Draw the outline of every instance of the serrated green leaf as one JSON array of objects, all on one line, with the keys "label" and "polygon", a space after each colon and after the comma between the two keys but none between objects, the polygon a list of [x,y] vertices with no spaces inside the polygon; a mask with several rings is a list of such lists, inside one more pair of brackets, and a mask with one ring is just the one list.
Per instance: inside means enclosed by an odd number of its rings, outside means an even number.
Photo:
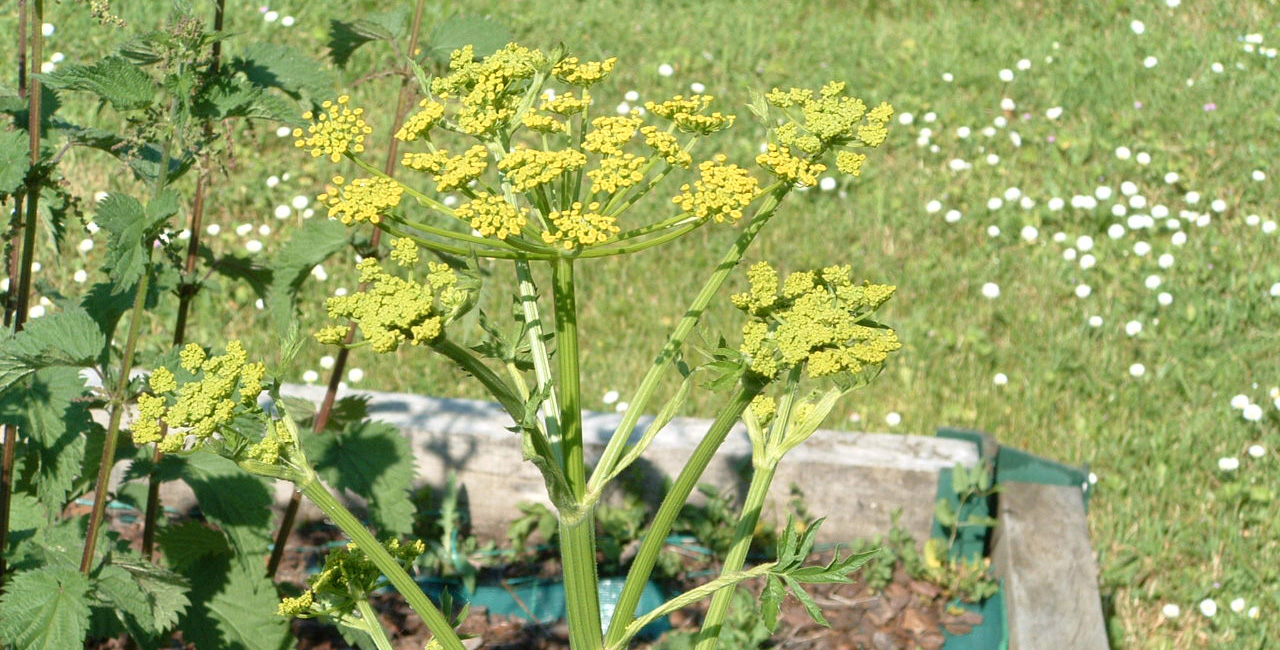
[{"label": "serrated green leaf", "polygon": [[183,576],[143,560],[116,557],[113,566],[124,570],[146,599],[148,620],[137,620],[144,631],[150,635],[159,635],[176,625],[182,612],[186,610],[190,603],[186,595],[189,590],[189,584]]},{"label": "serrated green leaf", "polygon": [[409,494],[414,476],[413,454],[407,439],[398,428],[381,422],[364,421],[350,424],[340,432],[317,436],[309,436],[304,439],[304,448],[320,476],[335,489],[348,490],[368,500],[371,520],[384,533],[400,535],[411,531],[414,508]]},{"label": "serrated green leaf", "polygon": [[820,608],[813,599],[803,588],[800,583],[793,579],[788,575],[783,575],[782,578],[790,589],[791,593],[802,605],[812,620],[816,623],[825,627],[830,627],[830,624],[824,616]]},{"label": "serrated green leaf", "polygon": [[261,87],[278,89],[295,99],[301,99],[305,95],[313,99],[326,97],[334,93],[335,77],[318,62],[292,47],[278,43],[266,42],[257,42],[248,47],[241,56],[235,57],[229,69],[243,73],[251,83]]},{"label": "serrated green leaf", "polygon": [[295,124],[299,123],[299,110],[283,99],[251,83],[248,79],[241,76],[224,73],[206,83],[193,103],[192,112],[196,117],[213,120],[217,120],[240,117],[276,120]]},{"label": "serrated green leaf", "polygon": [[409,22],[409,13],[407,7],[400,6],[386,12],[375,13],[358,20],[350,22],[335,20],[330,21],[328,46],[330,50],[329,58],[337,67],[345,67],[355,50],[367,43],[376,40],[388,41],[403,37],[407,34]]},{"label": "serrated green leaf", "polygon": [[17,131],[0,132],[0,197],[5,197],[13,193],[23,186],[27,172],[30,167],[30,138],[26,132]]},{"label": "serrated green leaf", "polygon": [[124,111],[144,108],[152,104],[158,90],[153,80],[133,63],[121,56],[108,56],[91,65],[65,64],[52,73],[36,75],[48,87],[61,90],[86,90],[94,93],[102,100],[110,103],[118,110]]},{"label": "serrated green leaf", "polygon": [[81,647],[88,628],[90,613],[88,598],[90,583],[87,577],[75,570],[64,568],[48,567],[15,573],[6,580],[5,593],[0,599],[0,639],[16,650],[62,650]]},{"label": "serrated green leaf", "polygon": [[105,345],[105,339],[94,320],[81,308],[73,307],[29,322],[24,330],[0,341],[0,393],[4,392],[17,381],[29,376],[39,369],[60,366],[80,368],[93,365],[99,353]]},{"label": "serrated green leaf", "polygon": [[149,259],[149,248],[148,234],[153,233],[155,224],[149,222],[147,209],[136,199],[123,193],[111,193],[99,203],[95,220],[109,235],[105,266],[113,282],[122,287],[127,287],[137,282],[145,271],[146,264]]},{"label": "serrated green leaf", "polygon": [[213,558],[194,564],[186,575],[192,586],[189,596],[192,603],[179,619],[185,640],[199,648],[217,648],[227,650],[276,650],[281,647],[289,631],[288,620],[276,614],[279,600],[273,584],[266,576],[260,562],[248,568],[225,557]]},{"label": "serrated green leaf", "polygon": [[[153,143],[144,143],[140,145],[116,133],[97,128],[68,125],[63,124],[63,129],[72,144],[91,147],[105,152],[127,163],[138,179],[150,184],[154,183],[164,157],[161,148]],[[166,183],[174,181],[187,171],[194,162],[194,158],[189,150],[170,157]]]},{"label": "serrated green leaf", "polygon": [[[125,628],[149,626],[152,622],[151,610],[147,596],[126,570],[117,566],[108,564],[102,566],[93,580],[93,597],[98,604],[114,612]],[[154,634],[159,630],[149,631]]]},{"label": "serrated green leaf", "polygon": [[838,548],[831,562],[824,566],[810,566],[788,571],[788,575],[799,582],[806,583],[827,583],[846,584],[852,581],[849,574],[855,571],[880,554],[880,549],[875,549],[859,553],[852,553],[844,558],[840,558]]},{"label": "serrated green leaf", "polygon": [[168,564],[178,570],[184,570],[192,565],[212,556],[229,556],[233,553],[225,534],[198,521],[188,521],[180,524],[164,526],[156,535],[157,543],[163,551]]},{"label": "serrated green leaf", "polygon": [[766,584],[760,599],[760,606],[761,620],[771,633],[777,629],[778,617],[782,602],[786,594],[786,590],[781,580],[776,575],[769,575],[766,580]]},{"label": "serrated green leaf", "polygon": [[203,513],[225,533],[232,544],[240,565],[261,571],[262,559],[268,552],[272,537],[271,515],[272,494],[263,478],[246,473],[233,462],[212,453],[199,452],[186,457],[182,477],[195,493]]},{"label": "serrated green leaf", "polygon": [[268,312],[278,333],[283,333],[298,317],[296,306],[297,293],[314,267],[348,246],[349,229],[339,222],[323,219],[314,219],[306,222],[300,229],[294,230],[290,239],[283,245],[274,258],[271,268],[271,283],[267,291],[266,301]]},{"label": "serrated green leaf", "polygon": [[476,57],[482,57],[490,54],[514,40],[505,26],[492,19],[481,17],[453,17],[439,24],[434,31],[430,39],[430,54],[439,61],[447,64],[452,52],[467,45],[472,45]]},{"label": "serrated green leaf", "polygon": [[20,446],[18,451],[24,461],[19,483],[44,502],[54,507],[62,507],[76,492],[74,488],[82,477],[88,435],[102,437],[102,427],[93,421],[87,405],[79,400],[85,393],[84,382],[76,368],[49,367],[37,371],[0,397],[0,422],[16,426],[27,438],[27,444]]}]

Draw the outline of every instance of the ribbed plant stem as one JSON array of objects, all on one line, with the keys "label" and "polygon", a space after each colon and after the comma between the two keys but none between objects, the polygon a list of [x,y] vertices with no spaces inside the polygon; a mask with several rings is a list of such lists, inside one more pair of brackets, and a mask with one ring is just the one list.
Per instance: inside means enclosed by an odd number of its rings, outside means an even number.
[{"label": "ribbed plant stem", "polygon": [[[732,575],[742,570],[777,466],[776,462],[763,467],[757,466],[752,478],[742,513],[737,525],[733,544],[724,561],[721,576]],[[712,650],[716,647],[732,596],[732,590],[725,589],[718,592],[713,597],[704,619],[702,628],[695,650]]]},{"label": "ribbed plant stem", "polygon": [[430,601],[416,582],[352,513],[338,501],[320,481],[313,477],[297,487],[309,499],[362,550],[421,618],[445,650],[464,650],[464,646],[444,614]]}]

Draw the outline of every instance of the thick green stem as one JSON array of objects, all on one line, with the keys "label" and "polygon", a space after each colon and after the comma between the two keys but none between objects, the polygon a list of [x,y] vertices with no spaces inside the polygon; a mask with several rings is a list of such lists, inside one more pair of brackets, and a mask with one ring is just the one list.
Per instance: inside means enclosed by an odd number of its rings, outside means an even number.
[{"label": "thick green stem", "polygon": [[378,650],[395,650],[381,625],[377,614],[368,600],[359,600],[355,605],[365,626],[361,629],[367,633]]},{"label": "thick green stem", "polygon": [[750,385],[741,385],[722,409],[666,494],[632,563],[609,625],[606,644],[613,646],[623,641],[636,612],[643,590],[676,519],[712,459],[743,412],[762,387],[754,383]]},{"label": "thick green stem", "polygon": [[[742,569],[773,478],[778,464],[774,463],[763,467],[756,467],[735,533],[734,542],[724,561],[721,576],[734,575]],[[713,650],[718,642],[724,620],[730,605],[732,594],[731,590],[722,590],[715,594],[704,619],[696,650]]]},{"label": "thick green stem", "polygon": [[759,232],[772,216],[783,197],[790,191],[790,185],[777,185],[767,196],[764,202],[726,253],[686,311],[642,380],[622,421],[610,439],[588,483],[588,494],[595,494],[602,491],[607,477],[611,476],[640,417],[666,371],[675,360],[685,341],[724,282],[735,268]]},{"label": "thick green stem", "polygon": [[422,619],[434,636],[446,650],[464,650],[464,646],[446,617],[440,611],[427,597],[415,581],[353,514],[337,500],[321,482],[313,477],[298,485],[300,491],[310,500],[362,550]]},{"label": "thick green stem", "polygon": [[137,343],[141,329],[146,297],[149,289],[151,270],[147,268],[135,288],[136,293],[129,324],[126,342],[117,383],[111,395],[111,411],[94,496],[94,501],[80,567],[81,572],[88,575],[93,565],[96,543],[108,500],[108,488],[111,470],[114,464],[122,418],[127,403],[129,380],[129,370],[132,366]]},{"label": "thick green stem", "polygon": [[585,510],[570,519],[561,513],[559,533],[561,556],[564,575],[565,593],[570,645],[574,649],[597,649],[602,647],[603,640],[598,588],[594,518],[591,510]]}]

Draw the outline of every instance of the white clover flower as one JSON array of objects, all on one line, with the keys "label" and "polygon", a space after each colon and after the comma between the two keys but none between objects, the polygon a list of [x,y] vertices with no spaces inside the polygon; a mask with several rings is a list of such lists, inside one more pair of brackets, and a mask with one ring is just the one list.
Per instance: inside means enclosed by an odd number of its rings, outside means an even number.
[{"label": "white clover flower", "polygon": [[1156,275],[1149,275],[1144,281],[1145,286],[1150,290],[1154,290],[1160,287],[1162,283],[1162,279]]},{"label": "white clover flower", "polygon": [[617,402],[620,397],[620,393],[616,390],[609,390],[602,396],[601,401],[606,405],[611,405]]},{"label": "white clover flower", "polygon": [[1016,104],[1013,99],[1008,97],[1003,97],[1000,104],[1002,110],[1010,112],[1016,110]]},{"label": "white clover flower", "polygon": [[615,404],[615,412],[621,413],[627,411],[629,408],[629,402],[624,401],[620,401]]},{"label": "white clover flower", "polygon": [[954,76],[951,72],[946,72],[942,74],[942,81],[949,83],[954,81]]},{"label": "white clover flower", "polygon": [[363,370],[359,368],[351,368],[347,374],[347,378],[350,383],[359,383],[363,379],[365,374]]},{"label": "white clover flower", "polygon": [[207,234],[210,236],[217,236],[221,231],[221,225],[214,223],[216,224],[210,224],[206,229]]},{"label": "white clover flower", "polygon": [[929,111],[922,117],[926,123],[932,123],[937,120],[937,116],[936,112]]},{"label": "white clover flower", "polygon": [[293,16],[286,16],[281,19],[281,25],[285,27],[290,27],[295,24],[296,20]]},{"label": "white clover flower", "polygon": [[1097,315],[1094,315],[1089,318],[1087,322],[1090,327],[1097,328],[1101,327],[1104,323],[1103,318]]},{"label": "white clover flower", "polygon": [[1262,170],[1255,170],[1251,172],[1251,176],[1252,180],[1259,182],[1266,180],[1266,173]]},{"label": "white clover flower", "polygon": [[1076,260],[1078,253],[1075,248],[1068,248],[1063,251],[1062,257],[1067,261],[1072,261]]},{"label": "white clover flower", "polygon": [[256,310],[265,310],[265,301],[260,298],[254,302]]},{"label": "white clover flower", "polygon": [[955,130],[955,134],[957,138],[964,139],[968,139],[971,134],[971,128],[967,126],[960,126]]},{"label": "white clover flower", "polygon": [[311,275],[315,277],[319,281],[323,282],[327,280],[329,276],[325,270],[322,265],[316,265],[311,271]]},{"label": "white clover flower", "polygon": [[248,235],[253,229],[253,225],[246,223],[238,225],[235,229],[236,235],[243,237]]},{"label": "white clover flower", "polygon": [[1140,35],[1144,34],[1146,30],[1145,24],[1139,20],[1133,20],[1130,25],[1130,28],[1135,34]]},{"label": "white clover flower", "polygon": [[[1254,444],[1249,447],[1247,451],[1248,455],[1255,459],[1260,458],[1266,455],[1266,448],[1259,444]],[[1239,609],[1234,611],[1240,611]]]},{"label": "white clover flower", "polygon": [[314,370],[308,370],[303,373],[302,378],[305,383],[310,384],[317,382],[319,379],[319,374]]},{"label": "white clover flower", "polygon": [[1131,151],[1128,147],[1120,146],[1115,149],[1115,155],[1118,159],[1125,160],[1129,159],[1132,155]]},{"label": "white clover flower", "polygon": [[1276,222],[1268,220],[1263,223],[1261,229],[1264,234],[1271,234],[1275,232],[1277,228]]},{"label": "white clover flower", "polygon": [[1127,207],[1122,203],[1116,203],[1112,205],[1111,210],[1111,215],[1118,217],[1124,217],[1127,213]]},{"label": "white clover flower", "polygon": [[1160,292],[1157,297],[1157,301],[1160,306],[1168,306],[1172,304],[1174,299],[1171,293],[1165,292]]},{"label": "white clover flower", "polygon": [[1018,61],[1016,65],[1017,69],[1023,71],[1031,69],[1032,64],[1030,60],[1026,58],[1023,58]]},{"label": "white clover flower", "polygon": [[1251,403],[1242,409],[1242,416],[1246,421],[1259,422],[1263,417],[1263,410],[1260,405]]},{"label": "white clover flower", "polygon": [[1128,202],[1130,207],[1136,209],[1143,209],[1147,204],[1147,200],[1145,196],[1139,194],[1130,197]]},{"label": "white clover flower", "polygon": [[1243,613],[1246,608],[1246,602],[1244,598],[1236,598],[1231,601],[1229,606],[1232,611],[1238,613]]},{"label": "white clover flower", "polygon": [[1198,192],[1192,191],[1188,191],[1184,196],[1184,200],[1187,204],[1192,205],[1196,204],[1201,200],[1201,196]]},{"label": "white clover flower", "polygon": [[256,239],[252,239],[245,243],[245,249],[251,253],[257,253],[262,251],[264,247],[263,243]]},{"label": "white clover flower", "polygon": [[954,158],[949,161],[948,166],[951,170],[956,172],[963,171],[970,169],[972,165],[963,159],[959,158]]},{"label": "white clover flower", "polygon": [[1170,603],[1162,606],[1161,613],[1165,618],[1172,619],[1179,617],[1181,613],[1181,610],[1179,606],[1175,604]]},{"label": "white clover flower", "polygon": [[1056,106],[1050,108],[1046,110],[1045,115],[1047,119],[1052,120],[1056,120],[1060,118],[1064,113],[1064,109],[1060,106]]},{"label": "white clover flower", "polygon": [[999,297],[1001,293],[1000,287],[996,283],[988,282],[982,286],[981,291],[983,296],[989,299],[995,299]]},{"label": "white clover flower", "polygon": [[902,421],[902,416],[897,412],[889,412],[885,417],[885,421],[888,426],[892,427],[896,427],[900,425]]},{"label": "white clover flower", "polygon": [[1143,65],[1145,68],[1152,69],[1158,65],[1158,61],[1157,57],[1153,56],[1147,56],[1143,61]]},{"label": "white clover flower", "polygon": [[1063,209],[1065,205],[1065,201],[1060,197],[1053,197],[1048,201],[1047,206],[1050,211],[1059,211]]},{"label": "white clover flower", "polygon": [[959,210],[952,209],[945,214],[944,218],[947,223],[955,223],[961,220],[963,216]]},{"label": "white clover flower", "polygon": [[91,251],[94,247],[94,243],[93,239],[89,238],[85,238],[79,243],[77,247],[80,252],[85,253]]},{"label": "white clover flower", "polygon": [[1111,239],[1116,240],[1123,238],[1127,232],[1123,225],[1116,223],[1108,227],[1107,234]]},{"label": "white clover flower", "polygon": [[1020,189],[1016,187],[1010,187],[1005,190],[1003,196],[1006,201],[1015,201],[1021,197],[1022,193]]},{"label": "white clover flower", "polygon": [[1058,231],[1052,236],[1052,240],[1056,243],[1065,243],[1069,237],[1064,232]]},{"label": "white clover flower", "polygon": [[1135,320],[1131,320],[1125,324],[1125,331],[1128,336],[1135,336],[1142,332],[1143,328],[1143,324],[1139,321]]},{"label": "white clover flower", "polygon": [[276,132],[276,136],[282,138],[291,137],[292,133],[292,128],[286,125],[277,128]]},{"label": "white clover flower", "polygon": [[1217,463],[1219,470],[1226,472],[1231,472],[1237,470],[1239,467],[1239,460],[1234,457],[1222,457],[1218,459]]},{"label": "white clover flower", "polygon": [[1225,200],[1221,199],[1215,199],[1211,204],[1211,208],[1214,212],[1221,213],[1227,209],[1228,205]]},{"label": "white clover flower", "polygon": [[1175,260],[1173,254],[1166,253],[1159,256],[1158,261],[1158,265],[1160,268],[1167,269],[1173,267]]},{"label": "white clover flower", "polygon": [[1251,401],[1247,395],[1241,394],[1237,394],[1231,399],[1230,404],[1231,408],[1239,410],[1239,409],[1243,409],[1251,403]]},{"label": "white clover flower", "polygon": [[279,17],[279,13],[273,10],[266,12],[263,17],[265,22],[275,22]]},{"label": "white clover flower", "polygon": [[1170,241],[1173,245],[1177,246],[1181,246],[1185,244],[1187,240],[1187,235],[1185,231],[1178,231],[1173,234]]},{"label": "white clover flower", "polygon": [[1247,616],[1251,619],[1258,619],[1260,615],[1260,609],[1258,606],[1254,606],[1248,609]]},{"label": "white clover flower", "polygon": [[1199,610],[1204,616],[1212,618],[1216,615],[1218,609],[1216,602],[1212,599],[1204,599],[1199,604]]},{"label": "white clover flower", "polygon": [[1076,242],[1076,247],[1082,252],[1090,251],[1094,246],[1094,240],[1089,235],[1081,235]]},{"label": "white clover flower", "polygon": [[1151,248],[1150,244],[1144,241],[1139,241],[1134,244],[1133,251],[1137,256],[1146,256],[1151,252]]},{"label": "white clover flower", "polygon": [[266,179],[265,183],[268,188],[273,188],[280,183],[280,177],[273,175]]},{"label": "white clover flower", "polygon": [[1151,217],[1158,219],[1163,219],[1168,217],[1170,213],[1169,208],[1162,204],[1157,204],[1151,208]]},{"label": "white clover flower", "polygon": [[1003,205],[1003,200],[998,197],[990,197],[987,203],[987,208],[994,211],[1000,209]]},{"label": "white clover flower", "polygon": [[999,79],[1004,82],[1008,83],[1013,81],[1015,76],[1013,71],[1009,69],[1001,69],[998,74]]},{"label": "white clover flower", "polygon": [[1146,369],[1144,365],[1140,363],[1134,363],[1129,367],[1128,371],[1131,376],[1137,378],[1144,376],[1146,372]]},{"label": "white clover flower", "polygon": [[706,91],[706,86],[699,82],[694,82],[690,84],[690,90],[694,93],[700,94]]},{"label": "white clover flower", "polygon": [[1023,196],[1019,201],[1019,206],[1023,208],[1028,210],[1034,208],[1036,204],[1035,200],[1028,196]]},{"label": "white clover flower", "polygon": [[1146,152],[1138,152],[1135,157],[1135,161],[1140,165],[1144,166],[1150,164],[1152,158],[1150,154]]},{"label": "white clover flower", "polygon": [[1138,186],[1131,181],[1125,181],[1121,183],[1120,189],[1123,195],[1128,197],[1137,194],[1139,190]]},{"label": "white clover flower", "polygon": [[987,231],[988,236],[994,238],[1000,236],[1002,230],[996,225],[993,224],[988,226]]},{"label": "white clover flower", "polygon": [[1033,242],[1038,238],[1039,234],[1038,229],[1030,225],[1026,225],[1021,229],[1020,235],[1023,240],[1029,242]]},{"label": "white clover flower", "polygon": [[664,63],[659,65],[657,71],[660,76],[665,77],[671,77],[674,73],[674,68],[670,64]]},{"label": "white clover flower", "polygon": [[73,275],[73,281],[77,283],[82,284],[87,281],[88,277],[88,273],[82,269],[78,269]]},{"label": "white clover flower", "polygon": [[1165,174],[1164,179],[1165,183],[1171,185],[1177,183],[1180,178],[1179,174],[1171,171]]},{"label": "white clover flower", "polygon": [[936,213],[941,210],[943,206],[941,202],[935,199],[928,202],[925,207],[927,213],[932,214]]},{"label": "white clover flower", "polygon": [[991,153],[986,156],[985,160],[988,165],[993,166],[998,165],[1000,161],[1000,157],[995,153]]},{"label": "white clover flower", "polygon": [[331,356],[327,355],[319,359],[319,364],[322,369],[328,370],[333,368],[335,364],[335,358]]},{"label": "white clover flower", "polygon": [[993,378],[993,384],[997,386],[1004,386],[1008,384],[1009,379],[1007,375],[1003,373],[997,373]]},{"label": "white clover flower", "polygon": [[348,294],[348,289],[344,287],[337,287],[334,291],[333,295],[339,297],[344,296]]},{"label": "white clover flower", "polygon": [[278,219],[286,219],[293,215],[289,205],[281,204],[275,207],[274,212],[274,216]]},{"label": "white clover flower", "polygon": [[1076,286],[1075,290],[1075,294],[1078,298],[1082,299],[1086,298],[1090,296],[1092,292],[1092,288],[1086,284],[1081,284]]}]

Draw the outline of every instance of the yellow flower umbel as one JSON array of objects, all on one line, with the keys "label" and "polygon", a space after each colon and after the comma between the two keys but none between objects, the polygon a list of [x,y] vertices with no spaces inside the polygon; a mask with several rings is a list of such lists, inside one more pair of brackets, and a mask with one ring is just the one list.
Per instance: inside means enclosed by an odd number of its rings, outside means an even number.
[{"label": "yellow flower umbel", "polygon": [[400,184],[390,178],[382,177],[354,179],[349,185],[342,176],[334,176],[333,181],[334,187],[325,193],[318,196],[318,200],[328,206],[327,215],[348,225],[364,221],[376,224],[380,222],[383,214],[399,205],[404,189]]},{"label": "yellow flower umbel", "polygon": [[419,103],[420,110],[408,118],[394,136],[401,141],[410,142],[425,134],[443,118],[445,111],[444,105],[429,98],[424,98]]},{"label": "yellow flower umbel", "polygon": [[502,239],[519,234],[528,222],[525,209],[509,204],[503,197],[491,195],[486,192],[479,192],[473,200],[458,206],[454,212],[457,217],[467,222],[482,236],[492,236]]},{"label": "yellow flower umbel", "polygon": [[728,164],[726,155],[719,155],[699,165],[700,178],[692,185],[686,184],[681,187],[681,193],[672,199],[680,208],[700,219],[712,217],[719,221],[729,220],[735,222],[743,216],[742,209],[751,203],[760,187],[758,181],[743,169],[733,164]]},{"label": "yellow flower umbel", "polygon": [[[359,262],[360,282],[369,286],[367,290],[351,295],[330,297],[325,304],[330,318],[353,320],[376,353],[392,352],[405,342],[415,345],[431,344],[443,334],[444,326],[466,310],[471,301],[471,292],[461,287],[457,275],[447,265],[433,262],[428,264],[429,271],[423,283],[391,275],[376,259],[367,258]],[[393,241],[392,260],[405,270],[412,269],[418,262],[417,246],[411,240],[400,238]],[[314,336],[319,342],[327,344],[342,344],[348,327],[335,325],[321,329]]]},{"label": "yellow flower umbel", "polygon": [[198,446],[216,433],[225,433],[237,415],[245,412],[262,413],[256,402],[263,389],[265,366],[261,363],[249,363],[245,349],[239,341],[231,341],[222,356],[207,357],[199,345],[189,344],[181,351],[181,368],[197,378],[180,385],[172,370],[162,367],[153,370],[149,382],[150,394],[139,395],[138,414],[132,429],[135,445],[157,443],[159,451],[171,453],[183,450],[190,436]]},{"label": "yellow flower umbel", "polygon": [[586,165],[587,159],[583,153],[575,149],[567,149],[555,151],[546,151],[524,148],[517,148],[500,161],[497,168],[504,173],[506,179],[516,191],[524,192],[558,179],[567,172],[580,170]]},{"label": "yellow flower umbel", "polygon": [[469,45],[453,53],[450,62],[450,74],[432,81],[431,92],[441,99],[459,99],[461,107],[454,119],[457,129],[464,133],[475,136],[493,135],[515,115],[527,84],[547,63],[546,56],[541,52],[512,43],[479,61],[474,61],[474,49]]},{"label": "yellow flower umbel", "polygon": [[402,160],[402,164],[411,169],[431,173],[437,184],[437,191],[442,193],[459,189],[482,175],[488,169],[488,153],[484,145],[474,145],[458,156],[452,156],[443,148],[430,153],[406,153]]},{"label": "yellow flower umbel", "polygon": [[743,341],[740,350],[754,374],[771,379],[786,369],[803,366],[808,376],[815,378],[839,375],[857,375],[884,362],[890,353],[902,347],[894,331],[871,320],[876,310],[893,295],[895,287],[868,283],[854,284],[849,266],[832,266],[822,270],[791,273],[779,286],[778,274],[766,261],[752,266],[748,273],[750,290],[732,297],[733,303],[752,318],[743,326]]},{"label": "yellow flower umbel", "polygon": [[[306,618],[352,610],[357,602],[365,600],[380,586],[381,571],[366,554],[353,542],[344,547],[332,549],[326,556],[323,568],[309,580],[309,588],[298,596],[283,598],[278,608],[279,616]],[[426,550],[425,544],[418,539],[404,544],[395,538],[381,543],[386,551],[403,566],[408,567]]]},{"label": "yellow flower umbel", "polygon": [[569,210],[554,211],[548,216],[555,228],[555,232],[546,231],[541,235],[545,243],[562,245],[567,251],[579,246],[587,246],[604,242],[619,231],[614,217],[598,214],[601,206],[599,202],[591,202],[584,213],[582,202],[575,202]]},{"label": "yellow flower umbel", "polygon": [[827,170],[824,164],[812,162],[809,159],[792,155],[789,147],[769,144],[765,153],[760,154],[756,159],[757,163],[780,178],[804,186],[812,187],[818,184],[817,176]]},{"label": "yellow flower umbel", "polygon": [[296,147],[308,149],[314,157],[327,156],[334,162],[339,162],[345,153],[363,153],[365,136],[373,131],[362,117],[364,109],[360,108],[352,109],[348,107],[349,95],[342,95],[335,101],[325,101],[322,105],[324,112],[315,115],[310,111],[304,113],[303,118],[313,122],[305,131],[300,128],[293,129]]},{"label": "yellow flower umbel", "polygon": [[888,134],[887,125],[893,114],[893,108],[884,102],[869,111],[862,100],[844,95],[845,83],[831,81],[816,92],[808,89],[793,88],[786,90],[775,89],[764,96],[764,103],[757,107],[760,112],[771,106],[781,109],[788,119],[774,130],[775,145],[758,161],[780,178],[797,182],[796,174],[804,165],[817,166],[821,157],[836,150],[836,167],[843,172],[857,177],[867,156],[846,149],[850,147],[876,148],[884,142]]},{"label": "yellow flower umbel", "polygon": [[582,62],[576,57],[568,57],[556,64],[552,69],[552,74],[565,83],[576,86],[587,87],[601,81],[609,75],[616,66],[617,58],[613,57],[599,62]]}]

